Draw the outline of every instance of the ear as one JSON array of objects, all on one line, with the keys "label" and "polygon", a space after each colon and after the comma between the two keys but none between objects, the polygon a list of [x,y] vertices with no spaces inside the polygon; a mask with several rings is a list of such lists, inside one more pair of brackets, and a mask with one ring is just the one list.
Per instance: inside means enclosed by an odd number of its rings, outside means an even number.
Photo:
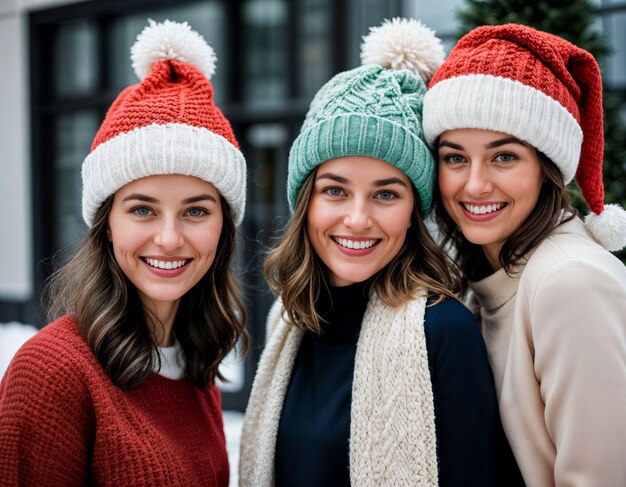
[{"label": "ear", "polygon": [[111,234],[110,227],[107,226],[107,237],[110,243],[111,241],[112,243],[112,238]]}]

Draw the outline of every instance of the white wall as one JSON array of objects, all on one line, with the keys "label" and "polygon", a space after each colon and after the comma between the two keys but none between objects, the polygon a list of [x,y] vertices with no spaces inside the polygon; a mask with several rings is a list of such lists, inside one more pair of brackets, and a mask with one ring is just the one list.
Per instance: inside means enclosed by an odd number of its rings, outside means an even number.
[{"label": "white wall", "polygon": [[51,8],[63,5],[77,3],[87,0],[0,0],[0,3],[4,2],[11,3],[19,3],[21,10],[28,11],[32,11],[47,8]]},{"label": "white wall", "polygon": [[10,362],[17,351],[23,344],[38,331],[34,326],[13,322],[4,324],[0,322],[0,379],[2,378]]},{"label": "white wall", "polygon": [[429,27],[435,30],[438,35],[448,35],[455,34],[459,24],[454,12],[464,4],[463,0],[438,0],[435,3],[430,0],[403,0],[403,15],[412,18],[419,19]]},{"label": "white wall", "polygon": [[0,0],[0,64],[1,68],[0,85],[0,295],[1,300],[27,300],[33,293],[32,270],[32,242],[31,227],[32,223],[30,176],[30,159],[28,149],[28,85],[25,62],[27,58],[26,33],[26,17],[19,11],[17,0]]},{"label": "white wall", "polygon": [[0,0],[0,186],[0,300],[15,301],[26,301],[31,297],[34,289],[33,282],[32,207],[31,181],[29,97],[27,13],[42,8],[49,8],[69,3],[77,3],[76,0]]}]

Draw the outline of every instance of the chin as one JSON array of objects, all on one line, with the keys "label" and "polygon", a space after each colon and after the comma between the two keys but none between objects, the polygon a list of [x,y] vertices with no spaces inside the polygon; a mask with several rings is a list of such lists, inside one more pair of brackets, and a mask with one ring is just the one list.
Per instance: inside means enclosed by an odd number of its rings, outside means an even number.
[{"label": "chin", "polygon": [[485,232],[480,231],[476,232],[477,231],[472,231],[466,232],[461,229],[461,232],[466,240],[475,245],[487,245],[493,242],[493,239],[486,235],[485,236]]},{"label": "chin", "polygon": [[364,282],[375,274],[375,272],[360,273],[350,272],[345,272],[340,274],[335,273],[333,285],[337,287],[341,287],[359,283]]},{"label": "chin", "polygon": [[185,292],[162,292],[143,292],[143,296],[148,300],[156,304],[158,303],[167,304],[176,302],[184,296]]}]

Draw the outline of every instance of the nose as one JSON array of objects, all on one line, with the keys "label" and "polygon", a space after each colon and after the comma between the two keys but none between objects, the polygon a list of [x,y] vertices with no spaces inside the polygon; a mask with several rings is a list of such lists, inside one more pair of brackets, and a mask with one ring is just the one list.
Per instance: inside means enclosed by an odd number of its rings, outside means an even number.
[{"label": "nose", "polygon": [[465,185],[465,192],[471,197],[480,197],[490,193],[493,189],[493,185],[490,176],[488,168],[479,162],[470,163],[469,175]]},{"label": "nose", "polygon": [[184,241],[181,223],[175,218],[167,217],[163,217],[160,223],[154,238],[155,243],[166,251],[173,251],[181,247]]},{"label": "nose", "polygon": [[356,232],[361,232],[371,227],[372,223],[368,203],[359,199],[355,199],[348,205],[346,213],[344,217],[344,225]]}]

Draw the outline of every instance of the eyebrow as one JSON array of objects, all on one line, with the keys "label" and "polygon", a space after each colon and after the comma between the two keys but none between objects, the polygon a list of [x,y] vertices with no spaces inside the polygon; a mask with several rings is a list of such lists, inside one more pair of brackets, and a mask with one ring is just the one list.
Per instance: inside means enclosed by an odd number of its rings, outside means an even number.
[{"label": "eyebrow", "polygon": [[158,203],[158,201],[156,198],[136,193],[132,193],[123,199],[123,202],[131,201],[132,200],[136,200],[145,202],[150,203]]},{"label": "eyebrow", "polygon": [[406,183],[400,179],[396,177],[392,177],[386,179],[378,180],[374,182],[374,186],[379,187],[388,185],[393,184],[398,184],[404,187],[407,187]]},{"label": "eyebrow", "polygon": [[528,144],[515,137],[511,136],[505,138],[494,141],[488,144],[487,145],[486,147],[490,149],[494,148],[511,143],[526,146],[528,146]]},{"label": "eyebrow", "polygon": [[463,148],[461,145],[455,144],[451,142],[447,141],[443,140],[445,141],[440,141],[438,148],[445,147],[449,147],[456,150],[463,150]]},{"label": "eyebrow", "polygon": [[[373,186],[378,187],[384,186],[392,184],[398,184],[404,187],[407,187],[406,183],[399,178],[395,177],[394,177],[373,181]],[[350,180],[344,177],[331,173],[323,173],[317,177],[317,180],[324,179],[329,179],[337,182],[341,184],[349,184],[352,182]]]},{"label": "eyebrow", "polygon": [[[135,200],[141,201],[149,203],[158,204],[159,200],[153,197],[141,194],[136,193],[132,193],[123,199],[123,203],[124,202]],[[208,194],[199,195],[184,199],[181,203],[185,205],[207,200],[212,201],[216,203],[217,201],[214,197]]]},{"label": "eyebrow", "polygon": [[[505,145],[510,143],[522,145],[527,147],[529,145],[518,138],[511,136],[488,143],[485,147],[488,149],[491,149]],[[444,147],[449,147],[455,150],[464,150],[463,146],[444,140],[439,143],[439,148]]]},{"label": "eyebrow", "polygon": [[208,194],[203,194],[201,195],[200,195],[188,198],[182,201],[183,204],[190,204],[202,201],[209,200],[214,202],[215,203],[217,202],[216,198]]},{"label": "eyebrow", "polygon": [[349,184],[350,181],[348,179],[338,175],[330,173],[324,173],[319,175],[316,179],[318,180],[323,179],[329,179],[333,181],[335,181],[342,184]]}]

